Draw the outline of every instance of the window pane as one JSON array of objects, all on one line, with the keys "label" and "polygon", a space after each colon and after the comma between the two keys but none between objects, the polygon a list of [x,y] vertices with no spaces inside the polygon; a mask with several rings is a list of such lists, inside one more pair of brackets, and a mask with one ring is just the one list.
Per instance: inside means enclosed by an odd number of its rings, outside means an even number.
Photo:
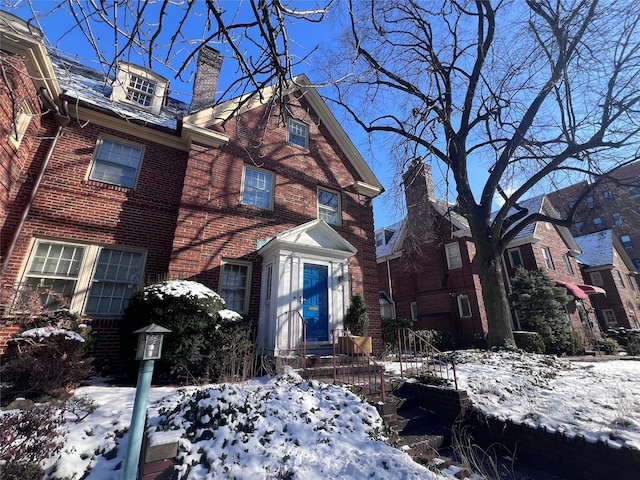
[{"label": "window pane", "polygon": [[289,142],[303,147],[307,147],[307,125],[303,123],[296,121],[292,119],[289,119],[288,126],[288,138]]},{"label": "window pane", "polygon": [[271,173],[261,171],[246,167],[245,172],[244,185],[242,201],[243,204],[255,206],[260,208],[271,209],[271,204],[273,177]]},{"label": "window pane", "polygon": [[120,250],[109,248],[101,248],[98,258],[84,312],[102,314],[122,314],[134,290],[139,283],[143,267],[143,253]]},{"label": "window pane", "polygon": [[330,224],[336,225],[339,224],[340,217],[339,212],[339,201],[338,194],[333,192],[327,191],[319,188],[317,193],[318,199],[318,218]]},{"label": "window pane", "polygon": [[235,264],[225,263],[223,269],[220,294],[226,302],[229,309],[239,312],[244,313],[246,310],[245,300],[246,296],[248,275],[248,266]]},{"label": "window pane", "polygon": [[134,186],[141,160],[143,151],[141,148],[114,141],[106,138],[102,138],[95,156],[94,161],[90,175],[90,179],[118,185],[130,188]]},{"label": "window pane", "polygon": [[462,268],[462,261],[459,244],[455,243],[454,244],[450,244],[445,247],[446,254],[448,266],[449,270],[450,269]]}]

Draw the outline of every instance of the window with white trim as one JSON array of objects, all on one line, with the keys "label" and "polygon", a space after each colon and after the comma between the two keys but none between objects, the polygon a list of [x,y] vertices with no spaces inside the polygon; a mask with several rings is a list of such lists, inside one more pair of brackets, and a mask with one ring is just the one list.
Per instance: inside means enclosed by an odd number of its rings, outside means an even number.
[{"label": "window with white trim", "polygon": [[519,248],[516,248],[508,250],[508,256],[512,267],[515,268],[522,266],[523,266],[523,262],[521,254]]},{"label": "window with white trim", "polygon": [[467,295],[457,295],[457,302],[458,306],[459,314],[461,318],[467,318],[472,317],[472,312],[470,303],[469,299]]},{"label": "window with white trim", "polygon": [[590,272],[591,283],[596,286],[603,286],[604,284],[602,277],[600,272],[596,271],[597,272]]},{"label": "window with white trim", "polygon": [[88,314],[105,315],[121,315],[134,291],[141,281],[145,260],[145,252],[110,246],[83,245],[44,240],[36,240],[21,282],[24,286],[37,292],[44,307],[50,309],[65,307]]},{"label": "window with white trim", "polygon": [[571,275],[574,275],[574,270],[571,264],[570,259],[567,253],[562,253],[562,257],[567,273]]},{"label": "window with white trim", "polygon": [[586,205],[587,203],[588,208],[593,208],[594,206],[594,197],[591,195],[590,195],[585,198]]},{"label": "window with white trim", "polygon": [[10,132],[9,133],[9,139],[16,148],[19,147],[33,115],[33,112],[29,105],[26,101],[19,104],[19,108],[17,112]]},{"label": "window with white trim", "polygon": [[307,148],[308,144],[308,127],[306,124],[293,119],[294,118],[288,118],[288,142],[302,147]]},{"label": "window with white trim", "polygon": [[410,308],[411,318],[413,322],[416,322],[418,320],[418,316],[417,303],[415,302],[411,302],[410,304]]},{"label": "window with white trim", "polygon": [[446,257],[448,268],[450,270],[461,268],[463,265],[461,253],[459,244],[456,242],[445,245],[445,249]]},{"label": "window with white trim", "polygon": [[340,197],[338,193],[321,188],[317,188],[317,196],[318,218],[332,225],[341,225],[341,214]]},{"label": "window with white trim", "polygon": [[621,242],[625,249],[632,249],[633,247],[633,243],[630,236],[628,235],[622,235],[620,238]]},{"label": "window with white trim", "polygon": [[111,100],[124,103],[136,107],[156,115],[161,111],[168,88],[168,80],[154,72],[141,66],[125,62],[121,62],[118,66],[117,76],[112,85]]},{"label": "window with white trim", "polygon": [[601,228],[602,226],[602,220],[600,217],[597,217],[593,218],[593,223],[595,228]]},{"label": "window with white trim", "polygon": [[144,152],[144,148],[107,137],[100,137],[98,140],[91,165],[88,179],[120,186],[127,188],[134,188],[136,184]]},{"label": "window with white trim", "polygon": [[274,174],[265,170],[250,167],[245,165],[244,170],[244,176],[242,194],[242,204],[249,205],[264,209],[273,209],[273,196]]},{"label": "window with white trim", "polygon": [[251,264],[242,262],[225,261],[222,263],[220,285],[220,294],[225,301],[228,309],[234,310],[239,313],[247,313],[250,287]]},{"label": "window with white trim", "polygon": [[617,322],[616,318],[615,313],[612,309],[603,309],[602,312],[603,318],[605,323],[608,327],[617,326]]},{"label": "window with white trim", "polygon": [[631,274],[628,274],[627,277],[629,285],[631,289],[631,290],[635,291],[636,289],[634,284],[636,282],[634,278]]},{"label": "window with white trim", "polygon": [[611,214],[611,215],[615,225],[621,225],[623,224],[623,220],[620,213],[616,212],[615,212]]},{"label": "window with white trim", "polygon": [[624,283],[623,277],[620,271],[618,270],[616,270],[616,271],[620,285],[623,287],[621,288],[626,288],[625,281]]},{"label": "window with white trim", "polygon": [[551,270],[555,270],[555,269],[551,254],[549,247],[544,247],[544,245],[541,249],[543,257],[544,260],[547,268]]}]

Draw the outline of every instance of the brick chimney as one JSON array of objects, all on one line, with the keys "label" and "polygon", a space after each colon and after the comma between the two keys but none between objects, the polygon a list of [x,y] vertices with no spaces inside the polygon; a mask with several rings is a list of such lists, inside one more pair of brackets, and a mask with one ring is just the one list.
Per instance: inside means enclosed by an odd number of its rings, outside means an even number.
[{"label": "brick chimney", "polygon": [[215,101],[217,87],[223,59],[219,51],[205,45],[199,49],[197,64],[197,68],[193,88],[193,93],[190,108],[190,112],[194,112],[213,105]]},{"label": "brick chimney", "polygon": [[403,180],[407,212],[407,217],[409,221],[420,218],[424,221],[429,211],[429,197],[434,198],[434,185],[431,170],[431,165],[427,165],[419,158],[412,161],[403,175]]}]

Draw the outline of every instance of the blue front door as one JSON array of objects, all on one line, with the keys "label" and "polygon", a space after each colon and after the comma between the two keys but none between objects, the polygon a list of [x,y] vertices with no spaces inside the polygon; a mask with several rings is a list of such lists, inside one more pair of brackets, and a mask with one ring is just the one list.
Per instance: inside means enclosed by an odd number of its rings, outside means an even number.
[{"label": "blue front door", "polygon": [[303,315],[304,319],[307,323],[307,341],[315,342],[322,341],[328,341],[329,337],[328,306],[328,266],[309,264],[304,264],[304,270],[303,293]]}]

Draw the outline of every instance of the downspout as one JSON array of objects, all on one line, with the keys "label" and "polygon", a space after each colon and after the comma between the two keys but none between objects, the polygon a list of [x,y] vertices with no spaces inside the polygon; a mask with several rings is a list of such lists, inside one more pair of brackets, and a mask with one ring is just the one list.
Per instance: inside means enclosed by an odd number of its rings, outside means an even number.
[{"label": "downspout", "polygon": [[60,108],[53,100],[47,89],[43,87],[40,89],[41,97],[46,105],[53,113],[57,127],[56,132],[49,147],[44,160],[39,170],[28,199],[19,219],[17,226],[12,236],[5,255],[4,261],[0,270],[0,277],[2,277],[9,263],[21,232],[23,228],[42,181],[56,145],[61,135],[63,128],[67,126],[70,122],[67,106],[67,102],[63,100],[62,107],[63,113],[60,112]]}]

